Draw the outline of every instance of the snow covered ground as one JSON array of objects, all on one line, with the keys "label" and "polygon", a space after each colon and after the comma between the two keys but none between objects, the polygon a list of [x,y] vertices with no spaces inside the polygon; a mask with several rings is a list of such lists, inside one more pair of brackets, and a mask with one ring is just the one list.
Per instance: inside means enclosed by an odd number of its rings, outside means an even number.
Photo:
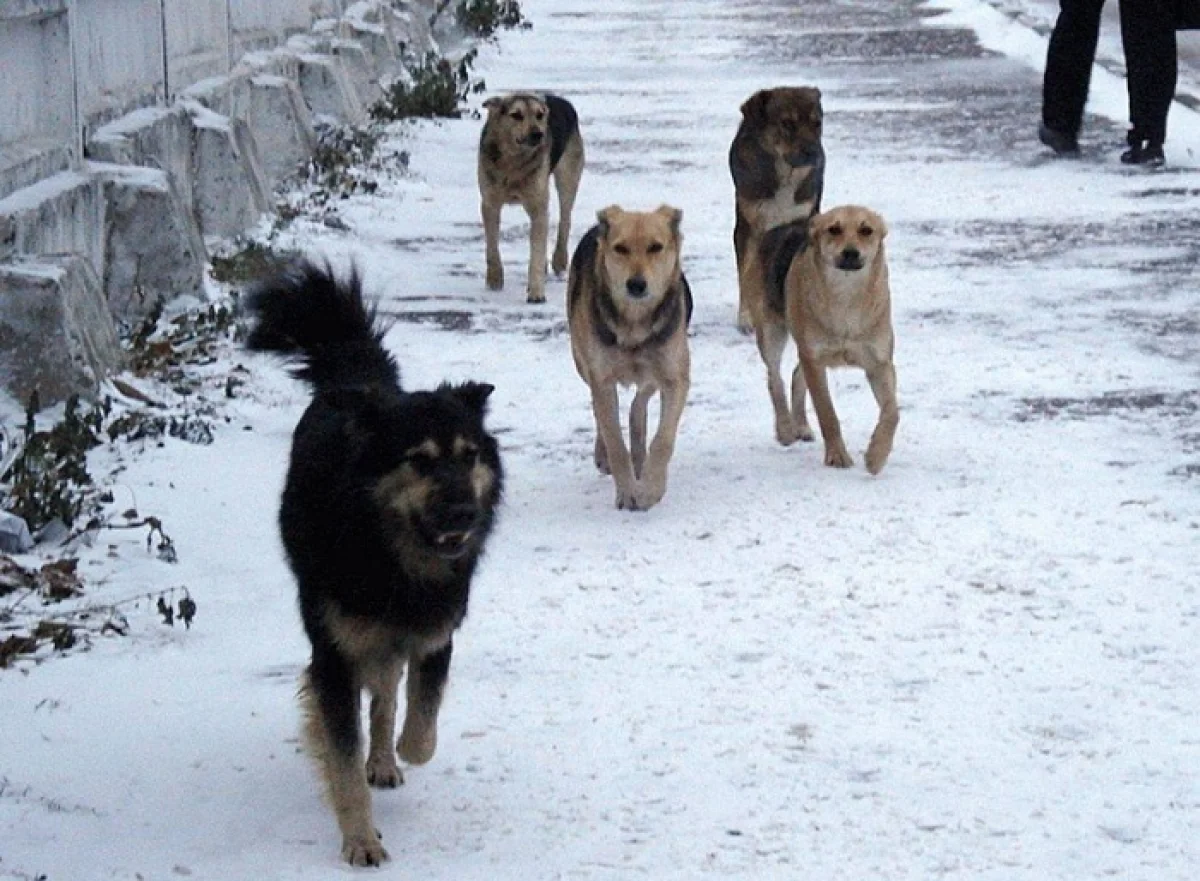
[{"label": "snow covered ground", "polygon": [[[504,213],[505,291],[486,292],[475,180],[476,119],[397,129],[413,172],[341,207],[349,232],[297,222],[278,241],[341,262],[353,257],[396,325],[387,338],[410,388],[470,376],[496,384],[491,416],[509,468],[508,499],[457,644],[438,755],[397,791],[375,794],[375,816],[394,861],[376,874],[413,879],[1124,879],[1192,881],[1200,865],[1200,443],[1197,359],[1200,354],[1200,114],[1175,106],[1165,172],[1128,171],[1116,161],[1124,126],[1123,81],[1098,71],[1084,159],[1056,162],[1034,141],[1045,40],[979,0],[941,0],[942,16],[923,5],[779,0],[525,0],[533,30],[507,34],[479,58],[489,89],[553,87],[578,106],[588,155],[572,241],[605,205],[682,207],[687,272],[697,299],[692,339],[693,385],[664,502],[646,514],[615,511],[611,481],[594,473],[588,393],[571,365],[559,278],[542,308],[523,303],[528,222],[515,207]],[[162,518],[180,553],[174,566],[147,554],[140,536],[105,538],[80,564],[94,596],[115,599],[184,585],[199,605],[192,629],[163,628],[149,604],[131,616],[132,635],[98,640],[91,651],[0,673],[0,878],[81,881],[116,879],[326,879],[357,874],[339,863],[337,829],[300,744],[295,687],[307,653],[273,521],[292,427],[306,402],[304,390],[269,360],[233,354],[253,371],[211,447],[171,440],[125,462],[116,502]],[[741,102],[757,87],[815,83],[826,95],[827,204],[865,202],[888,217],[902,422],[891,461],[880,477],[822,467],[819,444],[777,447],[758,353],[734,328],[733,199],[725,158]],[[860,461],[876,412],[861,374],[841,372],[832,385],[850,448]]]}]

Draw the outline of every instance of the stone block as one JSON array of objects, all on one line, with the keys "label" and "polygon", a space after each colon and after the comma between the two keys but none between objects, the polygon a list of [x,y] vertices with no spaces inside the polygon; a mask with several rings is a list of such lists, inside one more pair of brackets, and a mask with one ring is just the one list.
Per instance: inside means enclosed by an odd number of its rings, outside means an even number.
[{"label": "stone block", "polygon": [[118,323],[130,323],[146,314],[159,300],[168,301],[182,295],[203,296],[206,253],[202,237],[192,214],[182,202],[165,172],[150,168],[88,163],[89,171],[102,182],[106,201],[105,243],[107,259],[103,276],[103,286],[110,310]]},{"label": "stone block", "polygon": [[262,215],[271,209],[270,192],[258,158],[257,145],[249,126],[245,120],[232,120],[207,109],[195,102],[188,102],[194,125],[194,205],[201,232],[206,237],[234,237],[253,225]]},{"label": "stone block", "polygon": [[0,299],[0,381],[16,401],[24,403],[35,389],[43,406],[59,402],[72,394],[93,395],[105,377],[122,366],[123,356],[116,330],[106,304],[101,281],[86,258],[76,254],[43,255],[35,261],[0,265],[0,287],[5,293]]}]

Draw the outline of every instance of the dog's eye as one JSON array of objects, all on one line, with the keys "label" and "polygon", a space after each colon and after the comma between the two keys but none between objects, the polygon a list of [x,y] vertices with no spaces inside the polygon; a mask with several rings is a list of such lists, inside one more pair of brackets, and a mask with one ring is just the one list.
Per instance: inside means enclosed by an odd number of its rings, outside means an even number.
[{"label": "dog's eye", "polygon": [[627,256],[631,253],[629,247],[623,244],[618,244],[613,247],[613,249],[616,253],[623,256]]},{"label": "dog's eye", "polygon": [[431,473],[435,467],[437,462],[437,458],[424,452],[414,452],[406,456],[404,462],[410,467],[418,473],[423,475]]},{"label": "dog's eye", "polygon": [[843,227],[839,224],[835,224],[830,226],[827,231],[830,236],[835,237],[840,237],[843,233]]},{"label": "dog's eye", "polygon": [[459,451],[459,459],[467,465],[473,465],[479,460],[479,450],[477,447],[469,446]]},{"label": "dog's eye", "polygon": [[535,119],[540,122],[545,118],[545,113],[540,111],[535,114]]},{"label": "dog's eye", "polygon": [[859,229],[859,233],[862,237],[867,238],[871,237],[874,233],[874,229],[869,225],[863,224]]},{"label": "dog's eye", "polygon": [[658,242],[654,242],[649,245],[647,249],[647,253],[652,254],[656,254],[662,252],[664,248],[663,244]]}]

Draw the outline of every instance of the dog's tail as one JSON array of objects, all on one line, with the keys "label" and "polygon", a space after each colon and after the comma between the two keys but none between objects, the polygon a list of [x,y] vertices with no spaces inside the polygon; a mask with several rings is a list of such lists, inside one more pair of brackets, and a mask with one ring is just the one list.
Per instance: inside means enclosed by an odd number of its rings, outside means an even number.
[{"label": "dog's tail", "polygon": [[397,363],[381,344],[386,328],[379,325],[374,307],[364,303],[359,272],[353,265],[345,278],[339,279],[328,264],[323,266],[304,260],[259,283],[247,296],[246,309],[258,318],[246,341],[248,349],[279,354],[297,359],[300,363],[293,373],[317,389],[379,383],[399,385]]}]

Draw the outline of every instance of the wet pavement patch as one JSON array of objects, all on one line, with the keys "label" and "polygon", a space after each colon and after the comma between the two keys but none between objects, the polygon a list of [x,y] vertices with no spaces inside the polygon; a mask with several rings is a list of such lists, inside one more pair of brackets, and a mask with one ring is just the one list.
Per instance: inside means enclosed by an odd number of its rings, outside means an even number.
[{"label": "wet pavement patch", "polygon": [[1163,392],[1140,390],[1104,392],[1100,395],[1087,397],[1043,397],[1021,398],[1021,409],[1014,418],[1023,422],[1041,418],[1087,419],[1092,417],[1128,413],[1143,413],[1154,411],[1169,417],[1191,416],[1200,411],[1200,392]]}]

